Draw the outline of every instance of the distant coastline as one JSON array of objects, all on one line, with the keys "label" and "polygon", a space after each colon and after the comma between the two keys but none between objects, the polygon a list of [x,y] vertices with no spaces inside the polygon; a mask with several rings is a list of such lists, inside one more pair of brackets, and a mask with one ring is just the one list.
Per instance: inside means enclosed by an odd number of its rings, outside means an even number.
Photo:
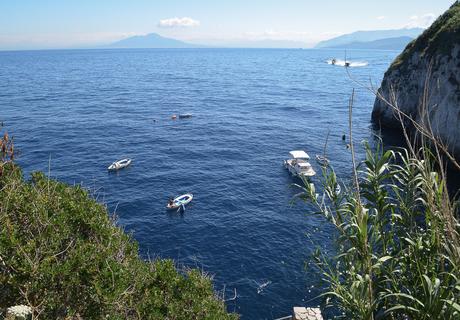
[{"label": "distant coastline", "polygon": [[53,50],[78,50],[101,49],[207,49],[211,48],[216,49],[327,49],[364,49],[387,50],[402,50],[409,42],[420,34],[425,29],[417,28],[411,29],[379,30],[359,31],[342,35],[314,44],[301,41],[279,40],[269,38],[254,40],[218,40],[197,42],[183,41],[172,38],[166,37],[156,33],[151,33],[144,35],[137,35],[125,38],[111,43],[62,47],[49,47],[37,48],[29,47],[5,48],[0,48],[0,52],[7,51],[30,51]]}]

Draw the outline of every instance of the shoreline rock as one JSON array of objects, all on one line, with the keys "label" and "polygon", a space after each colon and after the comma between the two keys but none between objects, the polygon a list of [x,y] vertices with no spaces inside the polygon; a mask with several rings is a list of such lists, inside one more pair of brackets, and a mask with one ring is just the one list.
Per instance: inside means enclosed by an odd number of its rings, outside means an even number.
[{"label": "shoreline rock", "polygon": [[[399,109],[419,124],[426,126],[430,124],[435,136],[448,145],[451,152],[458,157],[460,153],[460,3],[456,2],[440,17],[418,38],[409,44],[403,52],[395,60],[385,74],[381,86],[377,92],[388,101],[396,103]],[[378,97],[375,101],[371,120],[378,126],[384,128],[401,129],[401,125],[396,117],[394,108]],[[415,133],[415,129],[408,118],[405,123],[411,133]],[[393,94],[395,99],[391,99]]]}]

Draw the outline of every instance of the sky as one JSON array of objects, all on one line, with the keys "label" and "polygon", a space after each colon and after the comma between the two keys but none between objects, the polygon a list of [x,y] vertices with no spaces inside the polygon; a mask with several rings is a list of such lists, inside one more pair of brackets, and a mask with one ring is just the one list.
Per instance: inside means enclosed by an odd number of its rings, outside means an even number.
[{"label": "sky", "polygon": [[327,1],[315,0],[66,0],[0,0],[0,50],[91,47],[110,43],[134,35],[140,35],[154,32],[167,37],[205,45],[220,45],[265,40],[276,40],[302,42],[307,48],[322,40],[359,30],[397,29],[411,27],[426,27],[452,4],[454,0],[331,0]]}]

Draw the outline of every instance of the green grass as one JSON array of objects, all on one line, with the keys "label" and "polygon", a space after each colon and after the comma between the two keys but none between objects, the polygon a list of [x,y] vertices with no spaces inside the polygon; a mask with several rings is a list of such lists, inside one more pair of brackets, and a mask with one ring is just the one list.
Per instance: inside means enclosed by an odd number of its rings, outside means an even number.
[{"label": "green grass", "polygon": [[35,316],[44,319],[140,319],[236,319],[237,315],[227,314],[224,303],[216,297],[211,280],[195,269],[178,272],[172,260],[143,261],[138,254],[138,245],[110,220],[106,207],[92,199],[87,190],[79,186],[74,187],[49,179],[43,173],[34,173],[31,181],[24,180],[20,169],[12,163],[0,162],[0,281],[0,317],[7,307],[23,304],[33,307]]}]

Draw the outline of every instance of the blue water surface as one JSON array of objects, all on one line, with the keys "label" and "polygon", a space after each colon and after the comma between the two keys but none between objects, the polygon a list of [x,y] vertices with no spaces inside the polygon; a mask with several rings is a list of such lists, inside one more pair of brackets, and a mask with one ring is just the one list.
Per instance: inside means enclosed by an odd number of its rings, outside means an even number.
[{"label": "blue water surface", "polygon": [[[216,290],[227,299],[237,298],[227,302],[229,311],[240,313],[243,319],[272,319],[290,314],[293,306],[302,305],[315,306],[320,304],[320,275],[308,259],[319,245],[333,255],[333,230],[321,216],[311,215],[313,208],[305,203],[290,203],[297,191],[290,186],[295,182],[281,165],[290,150],[304,149],[312,156],[322,152],[328,134],[327,153],[340,178],[347,182],[350,176],[350,153],[341,137],[348,132],[348,102],[352,88],[356,88],[353,114],[355,141],[371,140],[370,119],[374,98],[372,93],[359,85],[379,85],[384,72],[397,54],[393,51],[348,51],[348,58],[361,66],[348,68],[326,64],[331,57],[344,57],[341,50],[140,49],[136,50],[81,50],[0,52],[0,117],[21,152],[18,161],[27,175],[36,170],[41,170],[62,181],[87,187],[118,216],[118,223],[138,241],[143,258],[174,258],[179,267],[197,267],[213,277]],[[165,212],[167,198],[187,192],[194,193],[194,199],[183,214]],[[107,173],[107,165],[125,156],[134,158],[132,166],[117,173]],[[193,113],[192,119],[170,120],[174,113]],[[363,158],[363,150],[357,146],[357,157]],[[314,169],[321,170],[313,160]]]}]

